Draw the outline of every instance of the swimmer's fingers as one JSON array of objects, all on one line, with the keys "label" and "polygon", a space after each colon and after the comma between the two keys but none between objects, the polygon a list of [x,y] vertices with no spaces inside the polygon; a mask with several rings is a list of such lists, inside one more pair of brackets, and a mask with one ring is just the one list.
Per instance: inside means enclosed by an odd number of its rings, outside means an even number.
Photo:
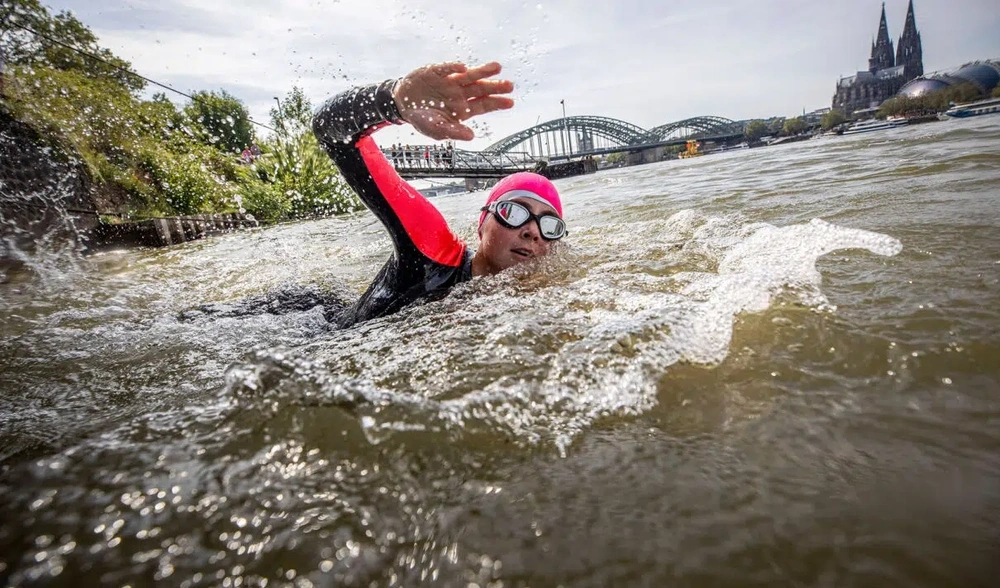
[{"label": "swimmer's fingers", "polygon": [[463,86],[469,85],[488,77],[498,74],[502,70],[502,66],[496,62],[491,62],[468,69],[463,72],[459,72],[451,76],[452,80],[457,82]]},{"label": "swimmer's fingers", "polygon": [[447,62],[445,63],[435,64],[418,69],[417,72],[428,69],[435,74],[442,77],[453,75],[457,77],[464,74],[468,71],[468,67],[464,63],[458,62]]},{"label": "swimmer's fingers", "polygon": [[507,94],[512,92],[514,88],[513,82],[506,80],[481,80],[475,83],[465,86],[462,89],[464,94],[467,99],[479,98],[499,94]]},{"label": "swimmer's fingers", "polygon": [[452,139],[459,140],[470,140],[474,138],[474,132],[468,127],[444,115],[439,111],[431,109],[424,109],[413,112],[409,120],[410,124],[422,134],[436,140]]},{"label": "swimmer's fingers", "polygon": [[459,123],[447,123],[443,130],[446,134],[438,139],[443,140],[449,139],[467,141],[472,140],[475,136],[474,132],[471,128]]},{"label": "swimmer's fingers", "polygon": [[513,107],[514,103],[513,99],[507,97],[490,95],[490,96],[472,99],[467,102],[467,112],[463,119],[484,114],[498,110],[509,109]]}]

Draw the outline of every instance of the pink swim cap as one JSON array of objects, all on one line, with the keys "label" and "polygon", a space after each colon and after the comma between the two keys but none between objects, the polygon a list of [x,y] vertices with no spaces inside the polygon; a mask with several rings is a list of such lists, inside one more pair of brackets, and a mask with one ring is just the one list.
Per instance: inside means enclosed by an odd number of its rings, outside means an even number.
[{"label": "pink swim cap", "polygon": [[[485,204],[486,207],[498,200],[520,197],[532,199],[552,206],[560,218],[563,214],[561,200],[555,187],[550,180],[541,175],[530,172],[519,172],[504,178],[494,186]],[[489,212],[483,211],[479,219],[478,228],[480,235],[482,226]]]}]

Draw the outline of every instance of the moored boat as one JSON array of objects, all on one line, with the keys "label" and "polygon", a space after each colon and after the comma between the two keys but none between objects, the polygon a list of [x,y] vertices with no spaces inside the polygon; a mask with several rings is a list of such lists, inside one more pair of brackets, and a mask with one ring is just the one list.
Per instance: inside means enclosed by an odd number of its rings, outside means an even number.
[{"label": "moored boat", "polygon": [[678,157],[683,159],[696,157],[705,155],[705,153],[699,150],[701,143],[696,140],[688,140],[686,143],[686,150],[679,153]]},{"label": "moored boat", "polygon": [[849,126],[843,133],[845,135],[856,134],[890,129],[908,124],[908,121],[904,118],[892,118],[894,119],[881,120],[871,119],[855,123]]},{"label": "moored boat", "polygon": [[957,118],[963,118],[988,114],[1000,113],[1000,97],[971,103],[956,105],[947,110],[944,114],[948,117]]}]

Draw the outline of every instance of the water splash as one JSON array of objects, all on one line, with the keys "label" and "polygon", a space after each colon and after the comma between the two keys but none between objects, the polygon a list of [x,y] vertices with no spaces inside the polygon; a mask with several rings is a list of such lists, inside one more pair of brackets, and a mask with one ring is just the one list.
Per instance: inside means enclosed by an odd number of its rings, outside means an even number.
[{"label": "water splash", "polygon": [[[665,221],[602,230],[602,254],[586,230],[572,250],[544,262],[544,267],[512,272],[463,285],[444,301],[423,305],[340,333],[299,350],[259,351],[229,371],[227,393],[242,397],[266,398],[275,408],[285,403],[315,402],[340,406],[355,413],[373,443],[406,429],[444,431],[461,436],[482,434],[510,438],[522,444],[552,443],[564,453],[576,436],[599,419],[640,415],[657,403],[659,378],[677,362],[713,366],[725,360],[738,314],[765,311],[780,297],[814,309],[826,306],[816,261],[828,252],[860,248],[887,257],[902,250],[899,241],[886,235],[842,227],[819,220],[786,227],[736,221],[684,211]],[[622,250],[608,252],[608,234],[622,241]]]}]

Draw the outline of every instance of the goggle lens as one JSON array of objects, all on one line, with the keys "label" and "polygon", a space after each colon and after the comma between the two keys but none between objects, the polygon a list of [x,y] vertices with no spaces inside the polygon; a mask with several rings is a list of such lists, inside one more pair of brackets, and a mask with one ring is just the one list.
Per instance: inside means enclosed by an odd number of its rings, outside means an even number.
[{"label": "goggle lens", "polygon": [[521,226],[530,220],[530,211],[521,205],[514,202],[502,202],[497,204],[495,211],[498,216],[508,224],[516,228]]},{"label": "goggle lens", "polygon": [[562,237],[565,232],[565,225],[563,221],[557,217],[547,215],[539,217],[539,225],[541,234],[548,239],[556,239]]},{"label": "goggle lens", "polygon": [[547,240],[557,240],[566,235],[566,226],[564,221],[558,217],[550,214],[535,215],[526,207],[516,201],[505,201],[493,204],[486,209],[493,212],[500,222],[510,228],[519,228],[532,219],[536,219],[538,224],[541,236]]}]

